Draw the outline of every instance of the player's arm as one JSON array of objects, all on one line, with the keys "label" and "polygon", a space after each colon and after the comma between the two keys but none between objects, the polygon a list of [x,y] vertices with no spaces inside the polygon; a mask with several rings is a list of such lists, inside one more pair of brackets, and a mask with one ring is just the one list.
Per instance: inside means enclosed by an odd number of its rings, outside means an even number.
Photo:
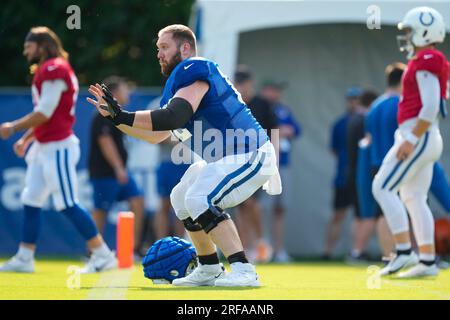
[{"label": "player's arm", "polygon": [[23,140],[22,141],[29,144],[35,140],[34,134],[34,130],[31,128],[27,130],[19,140]]},{"label": "player's arm", "polygon": [[0,138],[7,139],[15,133],[24,130],[38,126],[48,120],[42,113],[35,111],[19,119],[12,122],[6,122],[0,125]]},{"label": "player's arm", "polygon": [[157,144],[167,139],[171,135],[170,131],[150,131],[136,128],[121,124],[122,125],[116,126],[116,127],[124,133],[135,138],[146,141],[152,144]]},{"label": "player's arm", "polygon": [[[116,125],[116,127],[124,133],[135,138],[148,142],[152,144],[156,144],[162,142],[170,136],[170,131],[151,131],[135,128],[124,124]],[[91,85],[88,90],[92,94],[93,94],[96,100],[89,97],[88,96],[87,101],[95,106],[100,114],[104,117],[111,118],[110,114],[100,106],[106,105],[106,102],[103,98],[103,94],[102,87],[98,84],[94,85]]]},{"label": "player's arm", "polygon": [[58,79],[50,81],[44,81],[42,84],[40,99],[36,108],[33,112],[19,119],[12,122],[8,122],[1,125],[1,137],[5,139],[10,137],[13,133],[36,127],[46,122],[51,117],[58,105],[62,94],[67,88],[65,82],[61,79]]},{"label": "player's arm", "polygon": [[18,157],[24,157],[26,151],[29,145],[35,140],[34,133],[33,129],[28,129],[22,137],[14,143],[13,148],[13,149],[15,153]]},{"label": "player's arm", "polygon": [[434,122],[439,112],[440,98],[440,85],[438,77],[434,74],[428,71],[417,71],[416,76],[417,81],[421,99],[422,103],[422,108],[419,114],[419,118],[417,123],[415,127],[412,131],[413,134],[419,138],[427,131],[432,122]]},{"label": "player's arm", "polygon": [[129,113],[128,119],[118,119],[119,122],[125,121],[125,123],[119,123],[129,125],[134,128],[155,131],[165,131],[178,129],[187,123],[199,106],[201,101],[209,88],[208,83],[197,81],[192,84],[177,91],[165,108],[153,110],[138,111],[134,113]]},{"label": "player's arm", "polygon": [[180,88],[175,94],[168,104],[166,108],[148,111],[138,111],[134,122],[133,127],[155,131],[168,130],[173,130],[181,128],[185,125],[196,111],[209,88],[209,84],[202,81],[197,81],[186,87]]},{"label": "player's arm", "polygon": [[418,120],[413,130],[405,135],[406,142],[401,145],[397,153],[397,158],[401,160],[407,158],[413,151],[414,147],[422,136],[428,129],[433,121],[434,122],[439,112],[440,96],[440,85],[438,77],[429,71],[421,70],[416,72],[416,78],[419,90],[422,106],[418,118]]},{"label": "player's arm", "polygon": [[[210,86],[205,82],[197,81],[190,85],[179,89],[164,109],[131,112],[123,111],[114,99],[112,95],[108,94],[107,88],[103,88],[98,84],[89,88],[89,92],[97,98],[97,102],[89,97],[87,101],[96,106],[100,113],[104,116],[109,118],[121,131],[124,125],[134,129],[138,129],[150,131],[167,132],[165,138],[169,136],[169,131],[180,128],[187,123],[200,104],[201,101],[208,90]],[[107,112],[102,105],[101,101],[106,101],[109,108]]]}]

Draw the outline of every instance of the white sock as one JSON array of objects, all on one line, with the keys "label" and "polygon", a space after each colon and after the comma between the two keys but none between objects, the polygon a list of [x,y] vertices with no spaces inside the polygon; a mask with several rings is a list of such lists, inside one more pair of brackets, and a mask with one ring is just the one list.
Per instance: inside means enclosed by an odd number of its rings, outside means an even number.
[{"label": "white sock", "polygon": [[34,258],[34,252],[36,252],[32,249],[27,248],[23,246],[19,246],[19,251],[18,249],[17,256],[19,257],[23,260],[30,260]]},{"label": "white sock", "polygon": [[405,242],[407,243],[399,243],[395,245],[396,250],[404,251],[406,250],[410,250],[411,248],[411,243],[409,242]]},{"label": "white sock", "polygon": [[103,244],[97,247],[92,249],[93,256],[94,255],[101,256],[105,256],[109,255],[111,251],[106,244],[107,243],[103,243]]}]

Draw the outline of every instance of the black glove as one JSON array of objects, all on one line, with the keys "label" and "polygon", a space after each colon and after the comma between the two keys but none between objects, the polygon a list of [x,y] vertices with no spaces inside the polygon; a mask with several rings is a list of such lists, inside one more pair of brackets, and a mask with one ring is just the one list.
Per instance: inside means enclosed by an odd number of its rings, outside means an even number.
[{"label": "black glove", "polygon": [[101,97],[106,101],[107,105],[100,105],[101,108],[109,112],[111,116],[105,117],[109,120],[116,126],[120,126],[118,125],[123,124],[132,127],[134,122],[135,114],[134,112],[128,112],[122,109],[122,107],[113,96],[111,92],[106,85],[102,83],[101,85],[104,96]]},{"label": "black glove", "polygon": [[113,96],[111,92],[106,85],[102,83],[101,85],[104,96],[101,97],[106,101],[107,105],[100,105],[101,108],[109,112],[112,119],[114,119],[122,112],[122,108],[115,98]]}]

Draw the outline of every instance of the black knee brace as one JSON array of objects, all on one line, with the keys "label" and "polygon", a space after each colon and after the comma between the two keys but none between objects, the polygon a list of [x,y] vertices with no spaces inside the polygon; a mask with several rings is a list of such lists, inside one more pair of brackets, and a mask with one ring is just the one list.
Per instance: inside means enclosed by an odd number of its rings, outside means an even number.
[{"label": "black knee brace", "polygon": [[223,212],[220,208],[211,206],[207,211],[206,211],[199,216],[196,220],[197,223],[202,226],[203,230],[207,233],[208,233],[213,229],[221,222],[225,220],[230,219],[230,215],[226,213]]},{"label": "black knee brace", "polygon": [[193,232],[201,231],[203,229],[201,225],[198,223],[194,222],[192,218],[190,216],[189,218],[182,220],[182,221],[184,225],[186,230]]}]

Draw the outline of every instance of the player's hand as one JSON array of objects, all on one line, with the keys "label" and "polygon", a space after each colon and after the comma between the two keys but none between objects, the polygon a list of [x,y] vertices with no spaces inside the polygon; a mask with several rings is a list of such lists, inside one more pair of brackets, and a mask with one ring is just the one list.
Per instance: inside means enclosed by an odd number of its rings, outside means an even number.
[{"label": "player's hand", "polygon": [[115,171],[116,178],[119,182],[119,184],[124,185],[128,183],[128,173],[126,169],[122,168],[117,168]]},{"label": "player's hand", "polygon": [[122,107],[113,96],[112,92],[109,89],[105,84],[101,84],[101,86],[103,94],[102,98],[106,101],[107,105],[106,106],[107,110],[113,119],[114,118],[115,118],[121,113]]},{"label": "player's hand", "polygon": [[9,138],[15,132],[14,128],[14,124],[11,122],[4,122],[6,123],[0,124],[0,138],[5,140]]},{"label": "player's hand", "polygon": [[414,145],[408,141],[404,141],[400,146],[398,150],[396,155],[398,160],[404,160],[406,159],[413,153],[414,149]]},{"label": "player's hand", "polygon": [[28,144],[22,139],[20,139],[14,143],[13,148],[13,149],[15,153],[19,158],[23,158],[25,155]]},{"label": "player's hand", "polygon": [[87,101],[96,107],[98,111],[103,117],[107,117],[112,115],[107,111],[107,104],[105,100],[103,98],[103,91],[101,86],[97,83],[95,84],[97,85],[90,85],[88,91],[97,99],[95,100],[89,97],[88,96]]}]

